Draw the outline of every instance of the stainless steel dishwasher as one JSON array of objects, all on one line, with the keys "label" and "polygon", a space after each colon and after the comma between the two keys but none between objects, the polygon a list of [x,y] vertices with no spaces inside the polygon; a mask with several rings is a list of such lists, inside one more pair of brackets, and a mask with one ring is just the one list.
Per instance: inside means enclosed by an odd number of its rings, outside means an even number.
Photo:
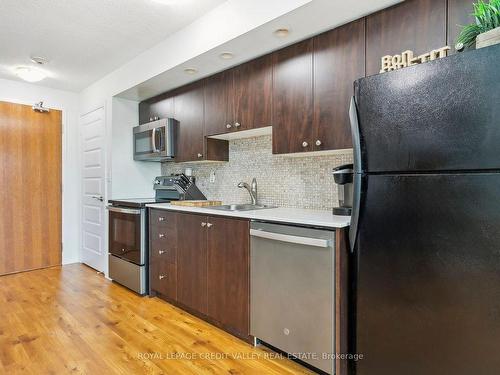
[{"label": "stainless steel dishwasher", "polygon": [[277,224],[252,222],[250,231],[251,239],[251,317],[250,332],[254,337],[283,351],[293,355],[305,362],[330,374],[334,373],[335,332],[334,285],[335,233],[331,231]]}]

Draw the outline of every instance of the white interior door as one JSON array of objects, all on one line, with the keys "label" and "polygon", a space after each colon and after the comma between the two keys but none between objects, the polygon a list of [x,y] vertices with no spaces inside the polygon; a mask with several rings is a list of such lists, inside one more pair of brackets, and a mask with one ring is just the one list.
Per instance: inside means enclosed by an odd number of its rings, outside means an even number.
[{"label": "white interior door", "polygon": [[81,116],[80,121],[81,132],[82,190],[82,215],[81,258],[82,262],[99,271],[105,272],[107,265],[105,239],[106,241],[105,208],[105,125],[104,108],[100,108],[91,112]]}]

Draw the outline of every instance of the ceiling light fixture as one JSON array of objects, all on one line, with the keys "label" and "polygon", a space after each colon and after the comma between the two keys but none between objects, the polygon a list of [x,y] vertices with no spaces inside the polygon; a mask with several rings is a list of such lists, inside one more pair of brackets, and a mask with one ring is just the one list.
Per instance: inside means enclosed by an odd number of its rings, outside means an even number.
[{"label": "ceiling light fixture", "polygon": [[187,75],[188,74],[192,75],[197,73],[198,71],[197,69],[193,68],[188,68],[184,69],[184,71]]},{"label": "ceiling light fixture", "polygon": [[224,52],[220,54],[219,57],[224,60],[232,59],[234,57],[233,53],[229,52]]},{"label": "ceiling light fixture", "polygon": [[290,31],[286,28],[280,28],[274,31],[274,35],[278,37],[283,38],[288,36]]},{"label": "ceiling light fixture", "polygon": [[15,74],[20,78],[28,82],[37,82],[42,80],[47,77],[46,73],[38,69],[29,67],[17,67],[15,71]]}]

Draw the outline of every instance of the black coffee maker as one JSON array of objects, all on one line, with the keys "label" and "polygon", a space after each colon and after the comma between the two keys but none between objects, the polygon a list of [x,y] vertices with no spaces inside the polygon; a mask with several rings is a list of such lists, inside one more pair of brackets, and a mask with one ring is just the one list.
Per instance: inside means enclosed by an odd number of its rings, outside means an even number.
[{"label": "black coffee maker", "polygon": [[353,164],[346,164],[333,169],[334,180],[338,187],[338,193],[339,207],[333,207],[333,215],[350,216],[352,211],[353,195]]}]

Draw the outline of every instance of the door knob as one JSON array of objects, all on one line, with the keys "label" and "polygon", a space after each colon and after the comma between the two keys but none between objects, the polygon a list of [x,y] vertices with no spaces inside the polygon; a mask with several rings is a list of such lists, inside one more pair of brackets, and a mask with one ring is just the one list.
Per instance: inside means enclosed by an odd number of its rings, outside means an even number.
[{"label": "door knob", "polygon": [[233,125],[237,128],[241,126],[241,124],[237,122]]},{"label": "door knob", "polygon": [[316,146],[319,146],[323,143],[319,140],[318,140],[315,142]]},{"label": "door knob", "polygon": [[229,129],[233,126],[230,124],[226,124],[226,128]]},{"label": "door knob", "polygon": [[302,148],[303,146],[304,148],[308,146],[308,143],[304,141],[302,144]]}]

